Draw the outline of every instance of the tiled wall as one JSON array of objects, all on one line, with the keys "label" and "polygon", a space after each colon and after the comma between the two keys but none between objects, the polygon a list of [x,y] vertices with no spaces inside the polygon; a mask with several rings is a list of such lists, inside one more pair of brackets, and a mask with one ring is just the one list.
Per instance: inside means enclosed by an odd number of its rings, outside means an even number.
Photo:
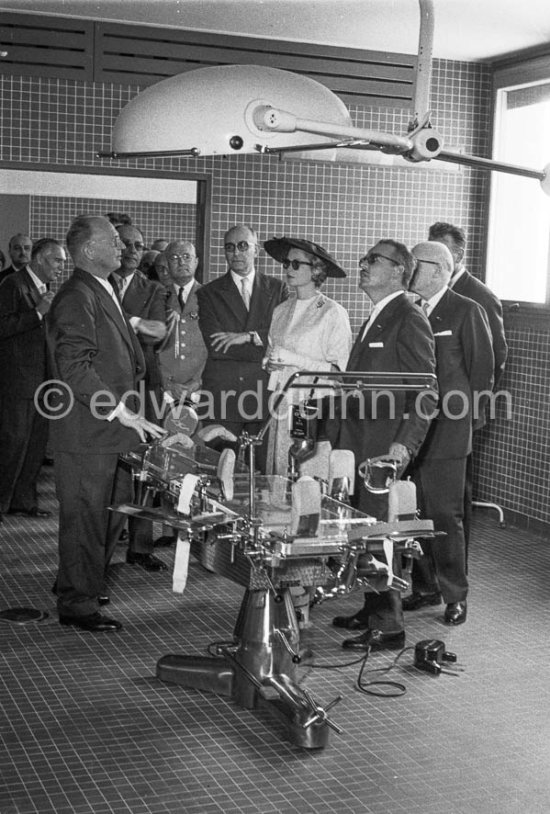
[{"label": "tiled wall", "polygon": [[[222,241],[225,228],[239,221],[253,224],[263,240],[283,233],[312,238],[330,250],[350,275],[344,281],[327,281],[326,292],[347,306],[355,332],[369,313],[367,298],[357,290],[357,259],[381,236],[392,236],[411,244],[426,237],[428,227],[435,220],[448,220],[462,225],[470,236],[466,263],[475,274],[482,274],[485,206],[487,175],[432,162],[436,169],[416,168],[404,169],[358,165],[333,165],[318,161],[281,161],[273,156],[235,157],[228,158],[132,160],[120,166],[154,170],[160,175],[168,171],[206,172],[212,177],[211,248],[210,276],[224,272]],[[0,76],[3,123],[0,135],[0,158],[5,162],[28,162],[38,167],[114,165],[95,157],[96,150],[109,147],[112,122],[123,105],[139,91],[134,87],[77,83],[76,81]],[[546,486],[532,480],[525,452],[516,463],[499,470],[497,463],[512,456],[512,449],[540,451],[541,428],[535,416],[532,424],[518,417],[512,423],[499,418],[479,440],[479,490],[484,499],[498,498],[502,505],[550,523]],[[433,124],[441,131],[448,146],[487,156],[490,125],[490,72],[486,66],[448,61],[435,61],[432,92]],[[537,347],[548,350],[548,334],[523,332],[512,340],[508,384],[525,395],[524,378],[529,378],[532,403],[547,403],[548,360],[535,353]],[[350,110],[356,124],[404,133],[408,123],[409,111],[393,109],[367,110],[355,107]],[[265,272],[280,274],[277,265],[262,252],[258,266]],[[519,484],[529,483],[531,499],[518,501]]]}]

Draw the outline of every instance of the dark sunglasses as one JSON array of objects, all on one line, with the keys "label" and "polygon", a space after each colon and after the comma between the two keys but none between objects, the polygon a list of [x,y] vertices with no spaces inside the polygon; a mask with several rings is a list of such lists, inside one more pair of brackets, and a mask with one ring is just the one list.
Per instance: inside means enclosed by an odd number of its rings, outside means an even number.
[{"label": "dark sunglasses", "polygon": [[244,252],[248,251],[250,247],[256,244],[250,244],[244,240],[237,243],[238,244],[232,243],[225,243],[225,251],[229,253],[233,253],[237,250]]},{"label": "dark sunglasses", "polygon": [[401,264],[392,258],[382,254],[373,252],[369,254],[362,258],[359,262],[359,267],[362,268],[373,265],[380,260],[384,259],[388,261],[397,267]]},{"label": "dark sunglasses", "polygon": [[290,266],[295,270],[299,269],[300,265],[305,265],[313,267],[314,263],[304,261],[300,261],[296,259],[291,260],[287,258],[282,263],[283,268],[287,270]]}]

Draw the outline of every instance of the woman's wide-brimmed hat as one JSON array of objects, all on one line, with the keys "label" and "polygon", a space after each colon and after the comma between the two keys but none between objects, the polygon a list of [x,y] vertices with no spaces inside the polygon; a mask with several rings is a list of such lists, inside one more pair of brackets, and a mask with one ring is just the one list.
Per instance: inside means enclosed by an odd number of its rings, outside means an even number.
[{"label": "woman's wide-brimmed hat", "polygon": [[280,238],[275,237],[272,239],[264,242],[264,247],[267,253],[276,260],[281,263],[288,257],[288,253],[291,248],[296,248],[304,251],[323,260],[326,265],[326,272],[328,277],[345,278],[346,274],[328,253],[325,249],[313,242],[303,239],[284,236]]}]

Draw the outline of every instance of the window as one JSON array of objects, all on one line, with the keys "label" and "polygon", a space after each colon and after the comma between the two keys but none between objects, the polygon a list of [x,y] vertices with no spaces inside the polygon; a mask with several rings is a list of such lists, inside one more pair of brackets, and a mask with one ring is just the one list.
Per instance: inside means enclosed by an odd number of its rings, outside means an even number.
[{"label": "window", "polygon": [[[488,286],[502,299],[550,307],[550,198],[542,191],[540,183],[533,179],[493,172],[491,186],[487,278]],[[539,170],[550,162],[550,59],[547,58],[547,78],[512,84],[513,70],[504,71],[508,84],[498,88],[499,74],[495,72],[496,86],[493,155],[495,159]],[[517,65],[515,72],[519,78],[530,72]]]}]

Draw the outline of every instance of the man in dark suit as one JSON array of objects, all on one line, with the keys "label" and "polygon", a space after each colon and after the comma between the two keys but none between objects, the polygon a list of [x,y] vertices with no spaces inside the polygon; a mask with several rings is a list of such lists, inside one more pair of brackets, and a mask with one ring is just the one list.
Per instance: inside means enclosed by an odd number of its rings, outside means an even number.
[{"label": "man in dark suit", "polygon": [[[429,240],[438,241],[447,246],[453,258],[453,271],[449,285],[452,290],[459,294],[475,301],[485,310],[488,319],[492,338],[494,361],[494,388],[496,388],[503,374],[508,351],[503,322],[503,314],[501,302],[496,296],[483,282],[472,275],[464,266],[464,257],[466,246],[466,234],[460,227],[444,222],[436,222],[429,228]],[[467,458],[465,493],[464,524],[466,547],[466,561],[468,558],[473,492],[474,467],[472,453]],[[478,428],[484,426],[481,421]]]},{"label": "man in dark suit", "polygon": [[[124,246],[120,266],[113,274],[123,309],[140,343],[145,361],[143,404],[145,417],[151,422],[161,422],[163,409],[162,398],[162,385],[157,352],[159,343],[166,336],[166,291],[160,283],[150,280],[138,269],[145,247],[143,236],[138,228],[128,223],[121,223],[115,227]],[[128,518],[129,543],[126,560],[129,564],[138,566],[152,572],[166,570],[165,562],[153,555],[154,544],[151,522],[142,519]]]},{"label": "man in dark suit", "polygon": [[48,289],[49,284],[62,272],[66,259],[65,251],[55,239],[45,238],[35,243],[29,268],[25,266],[9,275],[0,287],[0,519],[3,513],[18,514],[34,517],[47,517],[50,513],[39,508],[37,500],[37,481],[44,456],[48,437],[48,423],[40,408],[40,401],[35,401],[35,395],[46,378],[46,353],[44,320],[54,295]]},{"label": "man in dark suit", "polygon": [[444,618],[448,624],[457,625],[466,621],[468,584],[465,565],[465,545],[463,524],[464,506],[463,501],[467,456],[471,451],[472,433],[478,423],[483,422],[485,409],[493,383],[493,349],[488,321],[485,313],[478,304],[448,288],[453,266],[452,256],[444,244],[432,241],[418,244],[412,251],[417,261],[417,267],[410,288],[421,297],[435,337],[437,373],[440,399],[438,414],[433,420],[424,443],[414,463],[414,479],[418,488],[420,510],[424,516],[433,520],[435,530],[446,534],[441,539],[422,541],[424,556],[413,562],[413,594],[402,602],[405,610],[415,610],[424,606],[439,604],[442,596],[446,606]]},{"label": "man in dark suit", "polygon": [[161,403],[161,382],[157,354],[158,343],[163,340],[166,334],[166,292],[161,284],[148,278],[138,269],[145,247],[143,236],[139,229],[132,225],[124,224],[116,227],[124,247],[119,268],[115,270],[114,274],[123,308],[141,344],[146,366],[145,380],[145,414],[149,421],[159,420]]},{"label": "man in dark suit", "polygon": [[55,406],[55,421],[51,421],[51,436],[54,452],[56,487],[60,507],[59,530],[59,569],[57,583],[59,622],[93,632],[120,630],[121,623],[100,614],[98,597],[104,594],[105,570],[118,539],[124,518],[108,511],[110,504],[131,500],[131,475],[119,466],[119,455],[131,450],[149,437],[158,438],[164,431],[139,415],[137,386],[144,373],[144,360],[140,345],[108,278],[120,263],[122,244],[116,231],[106,218],[98,216],[80,216],[73,221],[66,238],[67,245],[76,267],[70,279],[64,283],[53,301],[48,318],[47,334],[52,378],[57,379],[56,392],[65,394]]},{"label": "man in dark suit", "polygon": [[[267,345],[268,332],[274,308],[288,297],[287,285],[281,280],[256,272],[255,260],[258,255],[258,240],[256,232],[248,225],[235,225],[224,235],[224,246],[228,269],[227,273],[203,286],[198,292],[199,324],[209,354],[203,373],[202,391],[206,400],[200,413],[205,423],[218,423],[238,437],[243,430],[255,435],[259,430],[268,414],[267,395],[267,374],[261,366]],[[258,466],[263,472],[265,468],[265,445],[258,450]]]},{"label": "man in dark suit", "polygon": [[0,272],[0,283],[11,274],[27,267],[31,259],[32,242],[29,236],[22,233],[18,233],[10,238],[8,249],[11,260],[11,265]]},{"label": "man in dark suit", "polygon": [[[424,314],[405,295],[414,267],[414,259],[404,244],[388,239],[379,241],[360,261],[360,286],[375,306],[371,315],[361,329],[351,353],[347,370],[355,371],[435,374],[434,342],[430,326]],[[426,394],[420,406],[416,392],[411,391],[389,394],[364,392],[361,397],[346,400],[336,447],[353,451],[357,466],[366,459],[382,456],[396,460],[401,474],[418,452],[426,435],[436,401],[435,394]],[[351,630],[365,630],[359,637],[344,641],[343,647],[354,649],[394,649],[402,647],[405,639],[403,618],[398,591],[391,590],[378,594],[366,592],[364,607],[353,616],[334,618],[333,625]],[[383,520],[387,519],[387,495],[372,494],[363,487],[361,477],[356,475],[356,508]]]}]

